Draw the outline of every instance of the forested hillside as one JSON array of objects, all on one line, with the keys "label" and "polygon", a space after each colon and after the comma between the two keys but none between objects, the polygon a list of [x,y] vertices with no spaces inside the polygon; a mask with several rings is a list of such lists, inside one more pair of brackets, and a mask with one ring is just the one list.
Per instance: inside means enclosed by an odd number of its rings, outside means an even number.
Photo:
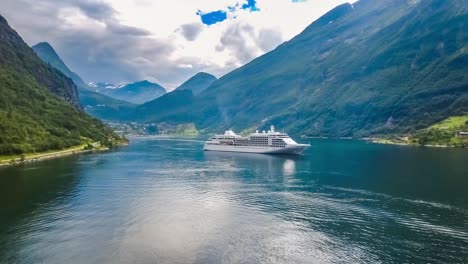
[{"label": "forested hillside", "polygon": [[[252,129],[272,124],[295,133],[326,136],[363,136],[405,132],[427,127],[450,116],[468,113],[468,33],[467,29],[468,13],[468,2],[464,0],[384,0],[378,1],[362,0],[352,4],[345,4],[337,7],[313,23],[297,36],[270,52],[219,79],[195,98],[192,105],[177,110],[172,121],[179,122],[190,117],[200,129],[219,131],[226,128],[233,128],[237,130]],[[187,112],[187,118],[181,118],[180,112]],[[169,113],[164,113],[164,120],[168,119]]]},{"label": "forested hillside", "polygon": [[84,140],[98,141],[104,144],[110,144],[121,139],[112,130],[99,121],[89,116],[81,109],[77,90],[72,80],[54,68],[44,63],[35,53],[8,24],[4,18],[0,15],[0,91],[2,95],[0,99],[0,155],[8,155],[61,149],[82,144]]}]

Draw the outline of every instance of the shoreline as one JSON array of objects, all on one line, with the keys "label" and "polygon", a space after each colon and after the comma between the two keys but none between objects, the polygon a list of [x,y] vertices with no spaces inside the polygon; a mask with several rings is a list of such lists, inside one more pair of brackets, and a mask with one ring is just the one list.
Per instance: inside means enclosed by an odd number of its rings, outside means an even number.
[{"label": "shoreline", "polygon": [[359,140],[370,142],[375,144],[394,145],[404,146],[413,147],[420,147],[439,148],[461,148],[463,149],[465,147],[443,144],[439,145],[435,144],[431,144],[423,145],[416,144],[403,142],[395,142],[391,140],[387,139],[375,138],[360,138]]},{"label": "shoreline", "polygon": [[362,138],[358,139],[360,140],[376,144],[383,144],[392,145],[407,146],[411,146],[422,147],[419,145],[413,144],[405,142],[396,142],[388,139],[376,138]]},{"label": "shoreline", "polygon": [[[365,137],[361,138],[343,137],[336,137],[338,138],[319,136],[301,136],[301,138],[310,139],[323,139],[346,140],[354,140],[363,141],[375,144],[390,145],[406,146],[411,147],[418,147],[441,148],[463,148],[465,147],[443,144],[433,144],[421,145],[409,142],[405,142],[401,140],[397,142],[390,139],[379,138],[375,137]],[[157,134],[155,135],[128,135],[129,137],[134,138],[196,138],[201,136],[205,134],[200,134],[196,136],[192,136],[172,134],[165,134],[161,135]]]},{"label": "shoreline", "polygon": [[[85,149],[84,144],[79,146],[73,147],[68,149],[50,152],[36,153],[25,154],[25,156],[17,155],[11,157],[0,161],[0,168],[38,162],[46,160],[53,159],[70,156],[84,154],[84,153],[101,152],[108,151],[111,149],[107,147],[102,147],[90,149]],[[118,146],[125,146],[123,144]]]},{"label": "shoreline", "polygon": [[170,134],[157,134],[153,135],[126,135],[126,137],[133,138],[196,138],[202,136],[206,136],[204,135],[188,135]]}]

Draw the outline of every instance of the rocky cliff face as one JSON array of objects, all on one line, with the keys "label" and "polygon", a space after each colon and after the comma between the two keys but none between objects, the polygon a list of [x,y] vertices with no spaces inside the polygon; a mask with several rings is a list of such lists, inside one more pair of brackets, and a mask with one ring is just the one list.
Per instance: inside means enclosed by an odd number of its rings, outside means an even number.
[{"label": "rocky cliff face", "polygon": [[28,74],[40,84],[48,88],[48,90],[71,104],[77,108],[80,108],[79,98],[77,89],[72,80],[56,69],[42,62],[42,61],[36,54],[8,24],[5,18],[0,15],[0,65],[4,67],[15,71],[19,73]]}]

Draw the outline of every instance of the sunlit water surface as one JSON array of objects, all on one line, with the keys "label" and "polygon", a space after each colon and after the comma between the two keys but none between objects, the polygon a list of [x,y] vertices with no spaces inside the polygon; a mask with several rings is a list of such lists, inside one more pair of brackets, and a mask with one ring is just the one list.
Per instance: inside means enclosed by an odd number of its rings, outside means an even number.
[{"label": "sunlit water surface", "polygon": [[0,169],[0,263],[363,263],[436,263],[468,263],[468,151],[459,149],[439,149],[378,145],[355,141],[313,140],[311,148],[302,156],[279,156],[202,152],[203,141],[153,138],[137,138],[128,147],[102,154],[92,154],[42,162],[20,167]]}]

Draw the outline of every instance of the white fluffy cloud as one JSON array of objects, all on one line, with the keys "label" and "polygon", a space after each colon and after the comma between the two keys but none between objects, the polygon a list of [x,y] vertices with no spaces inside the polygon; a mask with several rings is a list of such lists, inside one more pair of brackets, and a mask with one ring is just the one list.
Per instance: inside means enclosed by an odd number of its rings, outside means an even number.
[{"label": "white fluffy cloud", "polygon": [[234,12],[228,12],[226,20],[210,25],[203,24],[197,12],[206,13],[219,10],[227,11],[228,7],[239,6],[248,2],[241,0],[76,0],[66,0],[58,2],[54,0],[3,0],[0,4],[0,8],[10,23],[30,45],[43,41],[48,41],[54,46],[67,64],[87,81],[103,81],[119,83],[146,79],[158,82],[167,88],[172,89],[199,71],[209,72],[219,77],[228,72],[273,49],[278,45],[298,34],[313,21],[334,7],[344,2],[354,2],[345,0],[310,0],[306,1],[278,0],[256,0],[256,7],[260,10],[253,12],[238,7]]}]

